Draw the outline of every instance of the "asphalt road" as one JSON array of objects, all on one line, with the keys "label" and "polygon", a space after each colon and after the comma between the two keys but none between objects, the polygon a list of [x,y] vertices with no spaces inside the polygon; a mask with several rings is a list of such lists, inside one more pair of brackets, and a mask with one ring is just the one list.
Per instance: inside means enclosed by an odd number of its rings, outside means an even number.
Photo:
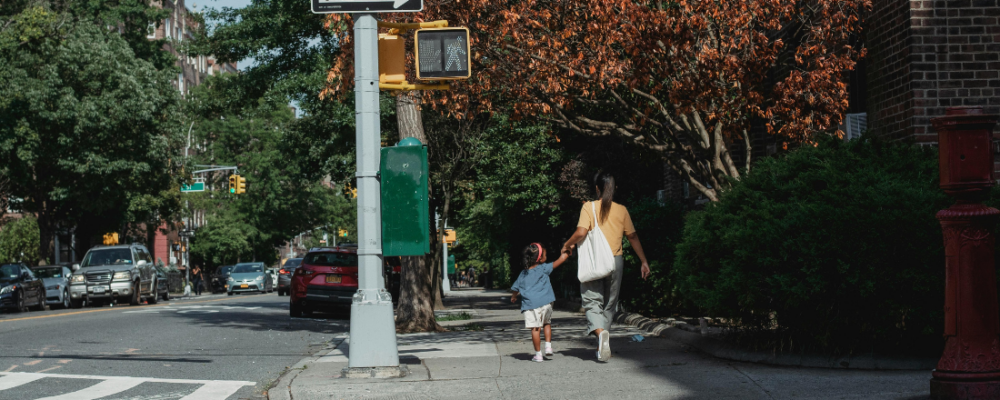
[{"label": "asphalt road", "polygon": [[275,294],[231,296],[219,295],[163,301],[156,305],[124,306],[0,314],[0,400],[81,400],[90,399],[113,400],[137,399],[150,400],[211,400],[259,398],[287,367],[314,353],[333,338],[349,331],[347,314],[301,319],[288,317],[288,297],[279,297]]}]

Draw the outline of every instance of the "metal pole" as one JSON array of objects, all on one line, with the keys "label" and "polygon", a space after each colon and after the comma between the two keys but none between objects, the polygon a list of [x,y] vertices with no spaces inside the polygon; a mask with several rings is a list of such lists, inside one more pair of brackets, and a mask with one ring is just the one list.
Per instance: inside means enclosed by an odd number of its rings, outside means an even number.
[{"label": "metal pole", "polygon": [[400,375],[399,361],[391,296],[384,286],[381,235],[381,211],[380,184],[376,177],[380,166],[380,130],[378,72],[378,42],[377,23],[374,14],[354,14],[356,122],[358,219],[359,290],[353,297],[350,328],[349,360],[345,377],[384,377]]},{"label": "metal pole", "polygon": [[451,290],[450,285],[450,280],[448,274],[448,261],[449,263],[448,254],[448,247],[446,239],[447,237],[447,225],[445,220],[443,224],[443,228],[441,230],[442,234],[443,258],[443,275],[442,290],[444,294],[448,294]]}]

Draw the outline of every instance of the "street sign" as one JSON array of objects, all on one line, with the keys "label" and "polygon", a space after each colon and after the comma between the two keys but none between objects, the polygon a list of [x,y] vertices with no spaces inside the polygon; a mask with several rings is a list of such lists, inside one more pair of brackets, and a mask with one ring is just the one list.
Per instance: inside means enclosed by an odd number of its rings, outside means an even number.
[{"label": "street sign", "polygon": [[432,28],[420,29],[415,32],[415,53],[417,79],[424,80],[444,80],[467,79],[471,76],[471,59],[469,41],[469,29],[464,27],[454,27],[450,28]]},{"label": "street sign", "polygon": [[189,186],[185,184],[182,184],[181,189],[181,193],[194,192],[201,192],[205,190],[205,182],[194,182]]},{"label": "street sign", "polygon": [[321,14],[332,13],[374,13],[397,12],[418,12],[423,10],[423,0],[312,0],[312,12]]},{"label": "street sign", "polygon": [[181,237],[193,237],[194,235],[194,231],[190,230],[186,230],[182,231],[179,231],[178,234]]}]

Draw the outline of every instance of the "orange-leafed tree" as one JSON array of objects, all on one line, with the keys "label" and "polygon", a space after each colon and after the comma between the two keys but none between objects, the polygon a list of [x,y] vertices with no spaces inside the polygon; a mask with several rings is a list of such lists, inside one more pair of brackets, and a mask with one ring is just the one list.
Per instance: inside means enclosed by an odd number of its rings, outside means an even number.
[{"label": "orange-leafed tree", "polygon": [[[424,0],[425,11],[417,14],[383,14],[379,17],[391,22],[446,20],[453,26],[468,26],[472,32],[473,78],[447,91],[423,92],[423,102],[461,118],[483,111],[502,110],[516,117],[541,118],[559,127],[591,136],[615,135],[639,146],[658,152],[693,187],[713,201],[750,165],[750,127],[755,123],[792,141],[807,141],[820,134],[835,134],[848,105],[847,77],[864,52],[861,43],[861,17],[870,6],[870,0],[685,0],[663,1],[593,0]],[[340,35],[344,47],[333,62],[324,96],[346,92],[353,79],[350,16],[330,15],[326,24]],[[729,151],[735,146],[744,149],[743,163],[737,165]]]}]

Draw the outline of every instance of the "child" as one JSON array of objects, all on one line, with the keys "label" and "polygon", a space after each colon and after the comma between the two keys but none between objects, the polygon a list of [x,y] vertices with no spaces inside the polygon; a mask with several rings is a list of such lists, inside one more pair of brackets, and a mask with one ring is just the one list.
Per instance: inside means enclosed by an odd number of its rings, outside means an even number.
[{"label": "child", "polygon": [[544,359],[540,346],[540,335],[543,326],[545,333],[545,355],[553,355],[551,344],[551,320],[552,308],[551,304],[556,300],[549,276],[554,269],[564,263],[569,256],[569,252],[563,252],[554,263],[540,264],[546,260],[546,252],[540,243],[532,243],[523,250],[523,261],[526,268],[521,273],[511,288],[512,292],[511,303],[516,302],[517,296],[521,294],[522,300],[521,309],[525,319],[525,326],[532,329],[532,338],[536,354],[532,361],[541,363]]}]

